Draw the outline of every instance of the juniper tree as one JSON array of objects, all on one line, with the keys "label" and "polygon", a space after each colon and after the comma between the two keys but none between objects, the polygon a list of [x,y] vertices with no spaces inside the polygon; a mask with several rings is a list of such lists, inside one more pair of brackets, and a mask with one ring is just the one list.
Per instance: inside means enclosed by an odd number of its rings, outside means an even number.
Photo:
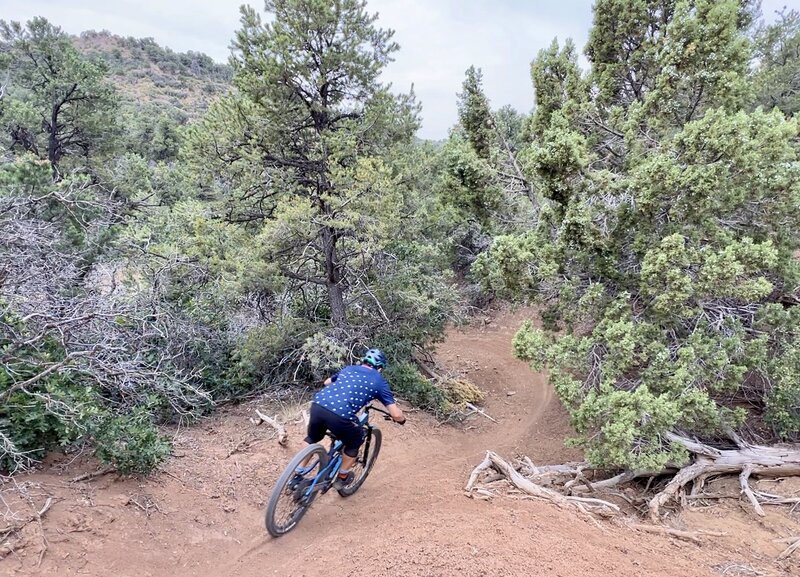
[{"label": "juniper tree", "polygon": [[[539,116],[539,137],[524,154],[535,181],[553,201],[545,210],[538,227],[522,235],[500,237],[474,267],[490,287],[515,297],[538,299],[543,305],[544,330],[526,324],[515,339],[516,353],[539,368],[546,366],[590,460],[596,464],[654,470],[683,458],[684,448],[664,440],[671,430],[712,438],[737,429],[749,439],[794,438],[800,424],[800,377],[795,360],[800,332],[792,294],[800,283],[800,268],[795,256],[800,209],[800,161],[797,148],[798,124],[778,112],[748,111],[747,70],[750,54],[741,2],[673,1],[669,2],[598,2],[587,54],[593,68],[580,91],[552,90],[563,85],[552,65],[534,64],[537,93],[562,95]],[[553,51],[541,53],[540,60],[557,56]]]}]

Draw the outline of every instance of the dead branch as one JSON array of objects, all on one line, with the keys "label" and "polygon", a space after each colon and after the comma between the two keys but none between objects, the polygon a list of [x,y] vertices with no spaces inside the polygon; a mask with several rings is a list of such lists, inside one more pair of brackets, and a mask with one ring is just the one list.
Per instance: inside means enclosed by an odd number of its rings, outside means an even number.
[{"label": "dead branch", "polygon": [[[21,530],[29,524],[33,522],[37,522],[41,541],[41,546],[36,567],[40,566],[48,548],[48,542],[44,530],[42,520],[43,516],[49,511],[53,503],[53,496],[48,496],[43,506],[39,509],[34,509],[34,514],[26,519],[13,525],[0,529],[0,541],[5,541],[8,536]],[[20,546],[7,542],[0,547],[0,559],[25,547],[24,543]]]},{"label": "dead branch", "polygon": [[70,482],[79,482],[89,480],[111,473],[116,472],[116,468],[110,466],[93,472],[89,472],[75,477],[70,480]]},{"label": "dead branch", "polygon": [[435,381],[440,381],[442,380],[441,376],[436,373],[428,364],[428,363],[421,359],[415,354],[412,354],[412,358],[419,369],[426,377]]},{"label": "dead branch", "polygon": [[[484,411],[471,403],[465,403],[465,406],[469,409],[474,413],[478,413],[490,420],[496,423],[499,422]],[[467,416],[469,416],[470,412]]]},{"label": "dead branch", "polygon": [[[4,343],[0,359],[10,379],[0,396],[0,401],[16,400],[13,405],[22,407],[34,402],[42,404],[49,415],[83,433],[86,424],[80,406],[52,393],[47,384],[60,375],[86,383],[108,399],[122,399],[123,411],[147,403],[153,394],[167,401],[176,416],[193,415],[213,402],[210,395],[195,385],[198,368],[192,343],[205,340],[198,323],[185,318],[161,297],[169,283],[162,278],[173,268],[192,266],[170,259],[160,270],[148,270],[148,261],[134,264],[86,257],[90,254],[100,254],[108,230],[126,219],[126,202],[112,195],[100,184],[66,179],[47,187],[9,186],[0,199],[0,338]],[[17,450],[18,440],[0,440],[0,453],[16,470],[30,467],[31,455]],[[135,270],[139,279],[134,287],[121,282],[125,272]],[[73,226],[81,232],[81,243],[71,241]]]},{"label": "dead branch", "polygon": [[586,491],[590,491],[594,492],[612,489],[616,487],[627,483],[637,478],[648,477],[652,477],[655,473],[645,472],[641,472],[625,471],[607,479],[592,482],[587,485],[581,486],[579,485],[572,488],[571,493],[578,493]]},{"label": "dead branch", "polygon": [[480,473],[492,466],[492,463],[488,453],[487,454],[482,462],[477,466],[473,470],[471,474],[465,487],[465,491],[469,492],[472,490],[475,483]]},{"label": "dead branch", "polygon": [[748,464],[743,469],[739,476],[739,479],[741,487],[741,492],[745,495],[751,503],[755,511],[758,515],[763,517],[765,514],[756,496],[753,492],[749,485],[749,478],[752,472],[752,465]]},{"label": "dead branch", "polygon": [[567,496],[548,488],[542,486],[532,481],[521,474],[509,463],[492,451],[487,451],[484,461],[474,469],[467,484],[466,491],[472,491],[476,481],[481,472],[491,467],[503,475],[518,489],[531,496],[552,502],[559,507],[574,510],[588,515],[591,512],[607,515],[617,514],[621,511],[618,506],[602,499]]},{"label": "dead branch", "polygon": [[146,494],[136,494],[130,496],[128,502],[133,504],[142,511],[143,511],[148,518],[154,511],[161,513],[163,512],[158,505],[153,499],[152,497]]},{"label": "dead branch", "polygon": [[788,539],[782,539],[782,541],[787,542],[791,541],[791,544],[776,558],[779,560],[785,559],[789,557],[792,553],[800,547],[800,536],[796,536]]},{"label": "dead branch", "polygon": [[687,500],[705,500],[730,499],[739,499],[738,495],[721,494],[705,493],[699,493],[695,494],[691,494],[686,496]]},{"label": "dead branch", "polygon": [[44,506],[40,510],[36,511],[35,518],[38,524],[42,544],[37,563],[37,568],[40,567],[46,553],[49,545],[44,529],[42,521],[42,517],[49,509],[52,503],[52,497],[48,497]]},{"label": "dead branch", "polygon": [[42,518],[45,514],[48,510],[49,510],[52,505],[53,500],[52,497],[48,497],[43,507],[37,513],[37,517]]},{"label": "dead branch", "polygon": [[[250,438],[244,438],[234,445],[227,453],[224,458],[227,459],[233,455],[237,453],[245,451],[248,448],[256,441]],[[259,424],[255,420],[251,419],[255,424]]]},{"label": "dead branch", "polygon": [[277,433],[277,440],[280,446],[285,446],[288,441],[288,434],[284,426],[277,421],[277,415],[274,419],[266,415],[257,409],[254,410],[261,421],[267,423],[275,429]]}]

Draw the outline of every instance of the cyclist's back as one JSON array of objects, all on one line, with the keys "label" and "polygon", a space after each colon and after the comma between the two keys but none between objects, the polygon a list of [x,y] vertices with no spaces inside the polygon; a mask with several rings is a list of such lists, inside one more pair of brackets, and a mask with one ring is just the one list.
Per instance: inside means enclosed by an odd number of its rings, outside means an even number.
[{"label": "cyclist's back", "polygon": [[331,383],[316,394],[314,398],[314,403],[348,420],[353,420],[360,409],[373,400],[377,399],[386,406],[393,405],[395,401],[388,384],[380,372],[366,365],[353,365],[344,368],[330,378]]}]

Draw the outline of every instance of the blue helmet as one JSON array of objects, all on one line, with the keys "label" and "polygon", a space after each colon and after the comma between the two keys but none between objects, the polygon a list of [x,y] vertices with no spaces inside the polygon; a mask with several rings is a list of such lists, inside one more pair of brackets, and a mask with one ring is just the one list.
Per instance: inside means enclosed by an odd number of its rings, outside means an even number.
[{"label": "blue helmet", "polygon": [[387,360],[385,354],[381,350],[377,349],[369,349],[366,353],[362,360],[362,363],[366,363],[377,369],[385,368],[387,364]]}]

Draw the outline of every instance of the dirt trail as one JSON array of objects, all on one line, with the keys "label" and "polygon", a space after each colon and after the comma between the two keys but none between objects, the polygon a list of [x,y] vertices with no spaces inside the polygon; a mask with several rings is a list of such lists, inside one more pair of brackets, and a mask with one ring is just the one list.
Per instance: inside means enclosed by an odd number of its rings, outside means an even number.
[{"label": "dirt trail", "polygon": [[596,575],[673,577],[711,575],[710,566],[720,562],[720,553],[653,535],[643,536],[608,524],[604,532],[569,513],[538,501],[501,498],[487,502],[467,499],[461,491],[469,472],[489,448],[511,457],[518,451],[541,463],[561,462],[581,456],[562,445],[569,433],[566,416],[543,377],[512,357],[511,337],[530,311],[501,314],[484,326],[452,330],[439,349],[439,361],[460,370],[489,393],[485,408],[498,424],[475,414],[460,428],[439,425],[427,415],[414,411],[406,428],[380,422],[384,435],[383,449],[372,474],[357,495],[345,500],[332,493],[320,497],[296,530],[279,539],[270,539],[263,527],[263,509],[273,483],[293,453],[302,446],[302,424],[290,425],[291,445],[283,450],[247,420],[253,409],[247,405],[219,414],[201,425],[175,433],[176,455],[163,472],[148,480],[122,480],[109,475],[84,483],[67,483],[72,476],[95,466],[80,459],[68,466],[64,457],[25,479],[32,511],[50,494],[57,499],[42,523],[48,551],[38,569],[42,535],[34,522],[25,528],[25,546],[0,562],[0,575],[195,576],[199,577],[342,576],[369,574],[378,577],[533,575],[560,577]]}]

